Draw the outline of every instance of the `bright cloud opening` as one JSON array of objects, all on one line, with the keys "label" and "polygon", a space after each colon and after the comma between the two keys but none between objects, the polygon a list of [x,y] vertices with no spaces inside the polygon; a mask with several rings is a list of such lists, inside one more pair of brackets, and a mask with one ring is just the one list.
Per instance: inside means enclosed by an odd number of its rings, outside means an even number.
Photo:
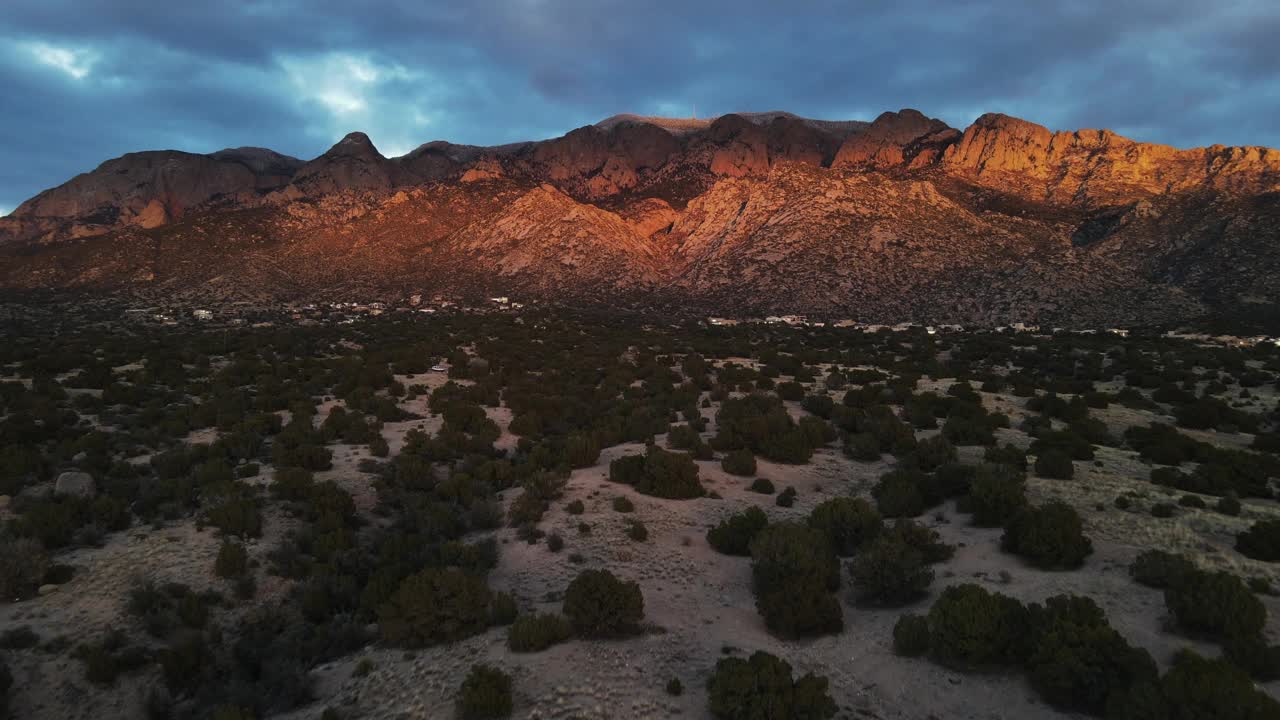
[{"label": "bright cloud opening", "polygon": [[60,71],[76,80],[82,80],[89,75],[98,58],[97,52],[87,49],[77,49],[49,44],[42,42],[32,42],[25,45],[26,50],[34,60],[44,65]]},{"label": "bright cloud opening", "polygon": [[359,114],[368,111],[371,97],[376,97],[379,87],[396,80],[411,80],[415,76],[402,66],[393,64],[379,64],[366,57],[347,53],[332,53],[315,58],[288,57],[281,60],[281,64],[291,84],[301,97],[319,104],[332,114],[339,116]]},{"label": "bright cloud opening", "polygon": [[439,95],[441,85],[423,71],[411,70],[400,64],[383,60],[374,55],[348,52],[332,52],[313,56],[284,55],[276,60],[294,101],[310,108],[312,120],[305,129],[308,134],[326,139],[340,137],[353,130],[362,130],[372,138],[380,152],[389,157],[404,154],[431,137],[425,137],[426,131],[441,121],[441,113],[437,108],[447,103]]}]

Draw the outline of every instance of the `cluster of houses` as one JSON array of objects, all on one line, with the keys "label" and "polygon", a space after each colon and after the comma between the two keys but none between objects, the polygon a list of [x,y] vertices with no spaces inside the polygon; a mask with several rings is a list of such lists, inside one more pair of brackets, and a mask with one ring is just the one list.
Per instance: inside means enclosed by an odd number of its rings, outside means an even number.
[{"label": "cluster of houses", "polygon": [[1164,337],[1184,340],[1211,345],[1223,345],[1233,347],[1250,347],[1268,344],[1280,346],[1280,337],[1260,335],[1246,337],[1230,335],[1210,335],[1206,333],[1189,333],[1177,331],[1164,332]]},{"label": "cluster of houses", "polygon": [[[943,332],[963,332],[966,327],[956,324],[922,325],[917,323],[877,324],[844,319],[829,322],[811,321],[802,315],[781,315],[751,318],[706,317],[707,325],[715,327],[731,327],[746,323],[781,324],[792,326],[848,328],[870,333],[885,331],[901,332],[922,328],[931,335]],[[1193,333],[1177,331],[1170,331],[1163,334],[1165,338],[1178,339],[1212,345],[1222,345],[1236,347],[1248,347],[1266,344],[1280,345],[1280,337],[1260,335],[1252,336],[1212,335],[1205,333]],[[1042,334],[1098,335],[1103,333],[1120,337],[1129,337],[1129,328],[1113,327],[1102,329],[1076,329],[1057,327],[1044,329],[1038,324],[1016,322],[991,328],[995,332]]]}]

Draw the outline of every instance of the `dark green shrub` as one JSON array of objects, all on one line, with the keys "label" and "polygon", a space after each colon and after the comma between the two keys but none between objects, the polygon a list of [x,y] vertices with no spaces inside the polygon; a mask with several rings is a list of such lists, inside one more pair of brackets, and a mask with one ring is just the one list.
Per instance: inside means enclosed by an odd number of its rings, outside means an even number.
[{"label": "dark green shrub", "polygon": [[643,617],[643,599],[638,583],[621,581],[607,570],[584,570],[569,584],[564,596],[563,612],[577,635],[588,638],[617,637],[634,633]]},{"label": "dark green shrub", "polygon": [[1215,506],[1215,510],[1222,514],[1230,516],[1239,516],[1242,510],[1242,505],[1239,499],[1233,493],[1219,499]]},{"label": "dark green shrub", "polygon": [[791,401],[802,401],[806,395],[803,386],[795,382],[782,382],[775,389],[778,395],[782,400]]},{"label": "dark green shrub", "polygon": [[768,524],[768,518],[762,509],[753,506],[722,521],[707,533],[707,541],[716,551],[728,555],[745,556],[750,554],[750,543]]},{"label": "dark green shrub", "polygon": [[205,522],[217,528],[225,535],[253,538],[260,537],[262,532],[262,516],[256,501],[253,497],[238,496],[227,498],[207,510]]},{"label": "dark green shrub", "polygon": [[13,679],[12,673],[6,661],[0,658],[0,717],[6,718],[9,717],[9,702]]},{"label": "dark green shrub", "polygon": [[849,557],[856,553],[858,549],[878,536],[883,528],[883,522],[879,512],[862,498],[842,497],[827,500],[814,507],[808,518],[809,527],[821,531],[828,539],[836,554],[842,557]]},{"label": "dark green shrub", "polygon": [[807,462],[813,453],[816,438],[794,421],[778,397],[757,393],[740,398],[731,398],[723,400],[716,416],[717,434],[711,441],[712,448],[723,451],[744,448],[776,462],[796,464]]},{"label": "dark green shrub", "polygon": [[915,449],[911,455],[917,467],[926,472],[932,472],[944,464],[956,461],[957,457],[956,448],[945,437],[938,435],[918,442]]},{"label": "dark green shrub", "polygon": [[244,574],[248,568],[248,554],[243,544],[224,540],[220,547],[215,563],[215,573],[218,577],[227,578],[235,578]]},{"label": "dark green shrub", "polygon": [[684,688],[683,684],[679,678],[671,678],[667,683],[665,687],[665,691],[668,695],[675,696],[679,696],[683,694]]},{"label": "dark green shrub", "polygon": [[990,423],[985,415],[979,416],[969,416],[952,414],[947,419],[942,428],[942,436],[948,439],[951,443],[961,446],[972,446],[979,445],[990,446],[995,445],[994,426]]},{"label": "dark green shrub", "polygon": [[1043,569],[1073,569],[1082,566],[1085,558],[1092,553],[1092,542],[1084,536],[1082,521],[1073,507],[1057,500],[1035,508],[1025,509],[1009,521],[1001,542],[1003,550],[1022,556],[1034,565]]},{"label": "dark green shrub", "polygon": [[617,496],[612,501],[612,507],[616,512],[625,513],[633,512],[635,508],[631,500],[625,496]]},{"label": "dark green shrub", "polygon": [[915,521],[908,519],[898,519],[887,531],[887,535],[914,548],[921,553],[926,563],[933,564],[943,562],[949,559],[954,555],[955,548],[941,541],[939,533]]},{"label": "dark green shrub", "polygon": [[49,564],[48,557],[42,545],[38,540],[30,538],[17,538],[0,541],[0,600],[5,602],[30,597],[43,582]]},{"label": "dark green shrub", "polygon": [[1034,468],[1037,475],[1044,478],[1055,479],[1071,479],[1074,474],[1074,466],[1071,456],[1059,449],[1047,449],[1037,457]]},{"label": "dark green shrub", "polygon": [[849,574],[853,582],[855,599],[860,603],[881,606],[900,606],[923,596],[935,576],[921,552],[900,539],[890,535],[873,540],[853,558],[848,567]]},{"label": "dark green shrub", "polygon": [[1073,427],[1065,430],[1057,431],[1046,429],[1037,432],[1035,438],[1029,448],[1030,453],[1039,456],[1053,451],[1064,454],[1073,460],[1094,460],[1094,450],[1092,444],[1088,438],[1078,432]]},{"label": "dark green shrub", "polygon": [[928,616],[931,655],[939,662],[950,667],[967,670],[1019,664],[1025,655],[1025,646],[1029,623],[1028,611],[1016,599],[997,593],[992,593],[973,583],[947,587],[941,594],[930,610]]},{"label": "dark green shrub", "polygon": [[565,510],[572,515],[582,515],[585,511],[585,506],[581,499],[577,500],[574,500],[567,504]]},{"label": "dark green shrub", "polygon": [[9,628],[0,633],[0,649],[10,650],[29,649],[38,645],[40,641],[40,636],[27,625]]},{"label": "dark green shrub", "polygon": [[929,624],[926,617],[915,614],[903,614],[896,623],[893,630],[893,647],[897,654],[908,657],[915,657],[923,655],[929,651],[930,643]]},{"label": "dark green shrub", "polygon": [[1137,556],[1129,569],[1130,576],[1140,584],[1159,589],[1172,587],[1180,583],[1190,574],[1196,570],[1195,565],[1182,555],[1169,553],[1158,550],[1147,550]]},{"label": "dark green shrub", "polygon": [[761,478],[756,478],[748,488],[750,491],[762,494],[773,494],[776,489],[772,482],[766,478],[760,477]]},{"label": "dark green shrub", "polygon": [[547,537],[547,547],[550,552],[556,553],[561,551],[564,546],[564,538],[556,532],[552,532]]},{"label": "dark green shrub", "polygon": [[667,436],[668,444],[675,449],[684,450],[692,450],[699,446],[702,442],[701,437],[698,431],[689,425],[678,425],[672,427]]},{"label": "dark green shrub", "polygon": [[757,466],[755,457],[750,450],[742,448],[736,450],[728,451],[722,461],[721,466],[726,473],[739,476],[750,476],[756,474]]},{"label": "dark green shrub", "polygon": [[840,575],[839,562],[823,532],[792,522],[772,524],[759,533],[751,544],[753,584],[757,608],[769,629],[782,637],[799,637],[837,632],[843,629],[842,609],[833,593],[839,587]]},{"label": "dark green shrub", "polygon": [[775,505],[788,508],[793,506],[797,496],[797,491],[792,487],[788,487],[775,497]]},{"label": "dark green shrub", "polygon": [[1006,444],[999,447],[989,447],[984,451],[983,460],[988,463],[1010,465],[1024,472],[1028,466],[1027,455],[1026,451],[1011,444]]},{"label": "dark green shrub", "polygon": [[1280,678],[1280,646],[1267,644],[1263,636],[1255,635],[1241,638],[1236,637],[1228,638],[1224,644],[1224,656],[1259,682],[1269,682]]},{"label": "dark green shrub", "polygon": [[863,432],[846,435],[844,448],[847,455],[855,460],[866,462],[879,461],[882,455],[880,439],[874,434],[870,432]]},{"label": "dark green shrub", "polygon": [[948,462],[933,472],[934,483],[937,487],[938,495],[942,497],[953,497],[969,495],[969,489],[978,473],[978,466],[962,464],[964,462]]},{"label": "dark green shrub", "polygon": [[[1163,701],[1161,709],[1167,713],[1156,716],[1173,720],[1268,720],[1280,716],[1280,704],[1255,687],[1247,675],[1224,660],[1203,658],[1185,649],[1175,659],[1173,666],[1159,682],[1159,691]],[[1131,714],[1117,716],[1125,720],[1148,717],[1148,715]]]},{"label": "dark green shrub", "polygon": [[815,395],[811,394],[804,397],[802,404],[802,408],[811,413],[817,416],[825,419],[829,419],[834,409],[834,400],[828,395]]},{"label": "dark green shrub", "polygon": [[1150,508],[1150,512],[1153,517],[1160,518],[1169,518],[1174,516],[1176,512],[1176,506],[1171,503],[1156,503]]},{"label": "dark green shrub", "polygon": [[1032,640],[1026,666],[1032,686],[1051,704],[1060,708],[1098,715],[1103,713],[1109,700],[1114,694],[1127,692],[1134,685],[1154,682],[1158,675],[1155,662],[1145,650],[1133,647],[1109,625],[1102,610],[1090,598],[1060,595],[1048,598],[1044,606],[1034,604],[1029,607]]},{"label": "dark green shrub", "polygon": [[484,580],[456,569],[428,568],[406,578],[388,600],[378,608],[379,626],[385,641],[407,647],[422,647],[447,642],[453,642],[482,632],[490,625],[492,596]]},{"label": "dark green shrub", "polygon": [[1198,509],[1203,509],[1207,506],[1203,499],[1198,496],[1188,494],[1179,498],[1178,504],[1183,507]]},{"label": "dark green shrub", "polygon": [[494,626],[506,626],[512,624],[519,615],[519,609],[513,596],[505,592],[492,593],[490,611],[490,623]]},{"label": "dark green shrub", "polygon": [[704,496],[705,492],[698,479],[698,468],[692,457],[683,453],[669,452],[655,446],[650,446],[643,457],[628,456],[612,461],[610,465],[610,481],[632,485],[639,493],[670,499],[684,499]]},{"label": "dark green shrub", "polygon": [[540,613],[533,615],[522,615],[517,618],[509,629],[507,643],[509,648],[515,652],[539,652],[569,639],[572,634],[572,629],[568,621],[561,615],[549,613]]},{"label": "dark green shrub", "polygon": [[85,665],[86,679],[97,684],[110,685],[114,683],[118,676],[135,671],[150,663],[152,659],[150,651],[143,647],[128,644],[127,638],[118,631],[108,631],[100,641],[81,645],[73,651],[73,656],[81,660]]},{"label": "dark green shrub", "polygon": [[1268,519],[1255,522],[1249,529],[1237,535],[1235,547],[1242,554],[1250,558],[1267,562],[1280,562],[1280,519]]},{"label": "dark green shrub", "polygon": [[642,521],[633,518],[627,520],[627,525],[625,531],[626,535],[632,540],[636,542],[643,542],[648,539],[648,533],[647,528]]},{"label": "dark green shrub", "polygon": [[837,707],[827,691],[828,679],[807,674],[796,680],[788,663],[768,653],[757,651],[748,658],[722,658],[717,662],[715,672],[708,681],[709,708],[712,715],[720,720],[820,720],[836,716]]},{"label": "dark green shrub", "polygon": [[462,683],[456,704],[459,717],[463,720],[495,720],[510,717],[513,705],[511,676],[500,670],[483,664],[472,665],[468,675]]},{"label": "dark green shrub", "polygon": [[927,481],[922,473],[914,469],[899,468],[884,474],[873,488],[872,493],[879,511],[883,516],[891,518],[904,517],[914,517],[920,515],[926,506],[933,503],[927,501],[937,499],[932,497],[926,499],[926,494],[922,486]]},{"label": "dark green shrub", "polygon": [[529,476],[520,483],[524,494],[541,502],[544,508],[549,506],[550,501],[558,499],[563,496],[564,489],[567,483],[567,476],[556,472],[546,471],[539,471]]},{"label": "dark green shrub", "polygon": [[1026,506],[1025,479],[1022,473],[1009,465],[984,463],[979,465],[971,485],[968,500],[968,508],[972,512],[974,524],[983,527],[994,527],[1003,525]]},{"label": "dark green shrub", "polygon": [[511,503],[507,511],[507,524],[512,527],[532,526],[540,522],[547,509],[547,501],[529,490],[523,490]]},{"label": "dark green shrub", "polygon": [[599,440],[595,436],[584,434],[572,434],[566,439],[565,452],[566,460],[571,468],[585,468],[594,465],[599,458],[601,447]]},{"label": "dark green shrub", "polygon": [[1192,571],[1176,584],[1165,588],[1165,603],[1180,627],[1194,633],[1201,633],[1218,639],[1247,637],[1259,634],[1266,622],[1266,608],[1238,577],[1223,571],[1216,572]]},{"label": "dark green shrub", "polygon": [[1132,427],[1125,431],[1125,439],[1129,446],[1139,451],[1140,456],[1156,464],[1174,466],[1195,459],[1200,443],[1180,433],[1170,426],[1153,422],[1148,428]]}]

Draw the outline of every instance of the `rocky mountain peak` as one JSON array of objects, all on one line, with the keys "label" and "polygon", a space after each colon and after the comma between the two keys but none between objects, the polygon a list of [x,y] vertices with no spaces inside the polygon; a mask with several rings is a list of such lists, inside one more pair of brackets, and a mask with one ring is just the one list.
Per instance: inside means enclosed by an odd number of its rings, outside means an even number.
[{"label": "rocky mountain peak", "polygon": [[289,201],[304,197],[316,197],[327,194],[351,191],[385,191],[399,186],[411,184],[417,180],[411,173],[379,153],[367,135],[362,132],[351,132],[322,155],[304,165],[297,171],[288,187],[273,196],[276,201]]},{"label": "rocky mountain peak", "polygon": [[208,156],[222,162],[231,162],[243,165],[258,175],[281,177],[286,179],[278,184],[283,184],[304,164],[302,160],[276,152],[266,148],[254,147],[225,148]]},{"label": "rocky mountain peak", "polygon": [[355,131],[349,133],[327,151],[321,157],[365,157],[372,156],[383,157],[378,151],[369,137],[363,132]]},{"label": "rocky mountain peak", "polygon": [[929,118],[917,110],[903,109],[897,112],[884,112],[864,130],[850,135],[840,148],[833,163],[836,167],[860,167],[874,169],[885,169],[902,166],[923,167],[936,161],[947,146],[959,137],[959,133],[940,120]]}]

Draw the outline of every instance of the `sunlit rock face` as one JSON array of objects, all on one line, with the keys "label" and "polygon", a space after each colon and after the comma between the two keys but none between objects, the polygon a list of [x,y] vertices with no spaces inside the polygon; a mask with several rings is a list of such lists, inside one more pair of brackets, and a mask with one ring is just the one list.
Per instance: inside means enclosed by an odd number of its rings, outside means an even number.
[{"label": "sunlit rock face", "polygon": [[317,196],[346,191],[385,191],[416,182],[416,178],[402,167],[381,155],[367,136],[360,132],[352,132],[319,157],[305,164],[298,170],[289,186],[281,192],[286,199]]},{"label": "sunlit rock face", "polygon": [[832,165],[839,167],[885,169],[906,166],[914,168],[926,167],[936,162],[943,150],[960,137],[960,133],[939,120],[928,118],[917,110],[905,109],[898,112],[884,112],[864,131],[852,134],[840,147]]},{"label": "sunlit rock face", "polygon": [[990,114],[980,117],[945,154],[942,162],[947,169],[972,174],[983,184],[1059,202],[1117,203],[1159,194],[1200,189],[1217,189],[1241,192],[1267,192],[1280,188],[1280,151],[1259,147],[1212,147],[1181,150],[1163,145],[1136,142],[1107,130],[1051,131],[1039,125],[1005,115]]},{"label": "sunlit rock face", "polygon": [[249,147],[206,155],[160,152],[128,154],[30,200],[0,222],[0,288],[162,289],[198,293],[213,287],[271,297],[333,290],[458,292],[715,312],[798,312],[881,321],[1100,324],[1176,322],[1230,312],[1261,315],[1280,303],[1280,154],[1264,147],[1214,147],[1184,150],[1136,142],[1102,129],[1058,132],[1007,115],[984,115],[962,132],[912,109],[883,113],[871,123],[811,120],[780,112],[736,114],[701,120],[617,116],[553,139],[488,148],[432,141],[399,158],[386,159],[363,133],[352,133],[310,163]]},{"label": "sunlit rock face", "polygon": [[241,148],[203,155],[171,151],[134,152],[103,163],[98,168],[27,200],[0,222],[0,239],[53,239],[92,236],[125,226],[152,228],[180,219],[190,211],[211,204],[227,205],[250,202],[262,194],[286,185],[303,162],[261,148]]}]

